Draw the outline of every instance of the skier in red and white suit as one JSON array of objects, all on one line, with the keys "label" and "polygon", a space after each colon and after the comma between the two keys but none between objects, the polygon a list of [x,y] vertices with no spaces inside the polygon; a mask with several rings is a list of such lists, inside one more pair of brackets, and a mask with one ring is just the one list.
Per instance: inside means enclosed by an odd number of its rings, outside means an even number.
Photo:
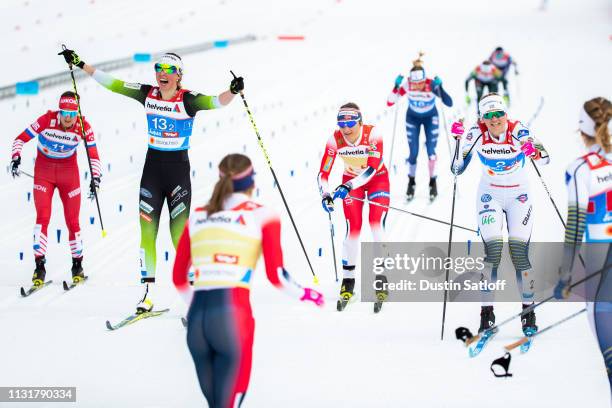
[{"label": "skier in red and white suit", "polygon": [[[79,215],[81,201],[79,171],[77,163],[76,150],[83,134],[78,116],[78,105],[74,92],[66,92],[61,95],[59,102],[59,111],[49,111],[41,116],[20,134],[13,142],[11,163],[13,178],[21,173],[18,168],[21,161],[21,151],[25,143],[37,138],[38,153],[35,161],[33,194],[37,217],[34,232],[34,252],[36,267],[32,281],[35,285],[42,284],[46,274],[44,266],[47,246],[47,230],[50,218],[54,191],[57,187],[64,209],[64,215],[69,234],[69,241],[73,263],[72,270],[73,276],[83,276],[81,263],[83,254],[82,242],[80,236]],[[100,187],[100,162],[92,128],[83,117],[84,132],[93,172],[90,190]]]},{"label": "skier in red and white suit", "polygon": [[[318,183],[324,209],[329,213],[334,210],[333,200],[340,197],[343,201],[343,208],[347,226],[347,234],[343,244],[342,253],[343,279],[340,293],[342,298],[348,301],[354,293],[355,277],[355,266],[358,253],[364,202],[353,198],[363,199],[367,196],[368,201],[379,204],[369,204],[369,221],[374,241],[379,242],[384,241],[384,226],[387,213],[387,207],[390,203],[388,172],[383,162],[383,141],[381,136],[373,125],[364,125],[359,107],[353,103],[347,103],[340,108],[338,115],[338,128],[327,142],[318,177]],[[334,190],[333,197],[329,193],[328,178],[337,155],[344,161],[344,172],[341,185]],[[383,275],[379,275],[376,280],[387,280]]]}]

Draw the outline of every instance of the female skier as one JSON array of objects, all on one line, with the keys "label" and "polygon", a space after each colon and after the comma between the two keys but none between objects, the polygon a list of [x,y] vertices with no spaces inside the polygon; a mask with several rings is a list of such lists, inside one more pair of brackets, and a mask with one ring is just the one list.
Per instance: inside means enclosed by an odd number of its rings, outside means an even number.
[{"label": "female skier", "polygon": [[393,106],[401,96],[408,95],[408,108],[406,114],[406,126],[409,149],[409,155],[408,159],[409,169],[408,175],[409,179],[406,195],[408,202],[414,198],[417,155],[418,157],[420,128],[424,126],[426,148],[429,161],[428,163],[430,180],[429,185],[429,192],[430,200],[434,200],[437,196],[436,172],[435,168],[436,162],[436,149],[439,130],[439,117],[435,102],[436,96],[440,97],[445,106],[452,107],[453,102],[451,98],[442,87],[442,80],[437,76],[433,79],[427,78],[419,55],[419,59],[415,60],[409,76],[405,81],[401,74],[396,78],[395,85],[387,101],[387,106]]},{"label": "female skier", "polygon": [[[483,281],[488,282],[496,279],[497,269],[500,263],[503,245],[503,218],[505,217],[508,230],[510,254],[522,289],[521,293],[523,309],[533,304],[535,278],[528,257],[528,249],[534,216],[527,174],[525,170],[527,160],[533,159],[541,164],[546,164],[550,161],[548,155],[541,143],[536,140],[521,122],[508,119],[506,106],[502,97],[494,92],[483,97],[479,104],[480,120],[470,128],[466,136],[462,137],[464,131],[461,122],[455,122],[452,127],[452,133],[457,139],[461,139],[459,151],[455,153],[451,169],[453,173],[459,175],[465,170],[471,159],[473,154],[477,154],[483,166],[483,171],[477,197],[478,224],[485,247],[486,256],[483,274]],[[479,332],[489,329],[496,322],[493,310],[493,292],[482,291],[483,302]],[[533,310],[523,316],[522,327],[525,335],[531,335],[537,331],[535,315]]]},{"label": "female skier", "polygon": [[[197,209],[189,219],[180,238],[173,273],[173,283],[190,304],[188,316],[187,341],[195,366],[201,388],[211,408],[231,408],[240,406],[247,391],[251,370],[254,323],[249,299],[251,278],[259,257],[263,253],[267,278],[274,286],[303,301],[311,302],[321,307],[324,302],[323,295],[312,289],[300,287],[284,268],[281,244],[281,226],[279,216],[269,209],[251,200],[254,184],[254,173],[250,158],[241,154],[231,154],[224,157],[219,165],[219,178],[207,206]],[[195,280],[192,288],[188,281],[188,272],[191,265],[195,270]]]},{"label": "female skier", "polygon": [[610,269],[612,262],[612,253],[609,248],[612,241],[612,150],[610,128],[610,121],[612,117],[612,103],[604,97],[598,97],[585,102],[580,113],[580,130],[582,139],[589,152],[580,157],[569,166],[566,173],[568,193],[568,215],[565,234],[564,257],[560,280],[555,290],[555,296],[560,299],[568,296],[571,282],[571,275],[585,232],[588,245],[584,259],[587,275],[603,270],[600,275],[587,282],[588,287],[595,288],[594,292],[587,290],[587,307],[592,327],[596,335],[604,360],[612,392],[612,276]]},{"label": "female skier", "polygon": [[101,70],[84,63],[73,50],[65,50],[61,53],[68,64],[76,65],[90,75],[99,83],[108,89],[136,100],[144,106],[147,115],[148,135],[148,149],[140,185],[140,219],[141,233],[140,256],[141,283],[145,284],[145,293],[137,308],[138,313],[151,311],[153,307],[149,285],[155,283],[156,255],[156,241],[160,217],[164,202],[167,202],[170,218],[170,232],[175,249],[190,211],[191,195],[190,166],[188,152],[195,114],[199,111],[219,108],[230,103],[236,94],[244,89],[242,76],[231,81],[230,89],[216,96],[209,96],[187,90],[182,87],[183,65],[181,58],[173,53],[167,53],[161,56],[154,65],[156,76],[157,86],[135,83],[129,83],[116,79]]},{"label": "female skier", "polygon": [[90,185],[91,195],[99,187],[101,174],[99,157],[92,128],[83,117],[83,129],[77,116],[78,110],[76,95],[69,91],[63,93],[59,100],[59,110],[49,111],[40,117],[20,134],[13,142],[11,167],[13,178],[20,175],[19,166],[21,162],[21,152],[24,144],[37,137],[38,143],[34,171],[34,189],[33,194],[36,211],[36,222],[34,230],[34,243],[35,269],[32,280],[35,287],[40,287],[45,281],[46,271],[45,267],[47,243],[47,230],[51,215],[52,198],[57,187],[64,209],[64,216],[69,235],[69,242],[72,258],[72,271],[73,282],[77,283],[85,277],[82,268],[83,248],[80,232],[79,218],[81,199],[80,183],[76,152],[79,142],[84,139],[90,156],[93,173]]},{"label": "female skier", "polygon": [[[343,200],[343,208],[347,226],[347,233],[343,244],[342,255],[343,278],[340,291],[340,299],[337,304],[338,311],[342,311],[354,294],[355,280],[355,267],[358,254],[360,233],[362,224],[363,200],[367,197],[368,201],[379,204],[369,204],[369,221],[374,241],[379,242],[384,241],[384,227],[387,211],[384,207],[390,205],[389,182],[388,173],[383,161],[383,138],[373,125],[364,125],[359,107],[354,103],[348,103],[340,107],[337,117],[337,128],[327,142],[318,175],[318,185],[322,198],[322,204],[325,211],[330,212],[334,210],[334,201],[337,197]],[[333,196],[329,193],[328,178],[337,155],[344,161],[344,172],[341,184],[333,192]],[[375,305],[375,312],[379,312],[381,303],[386,299],[387,291],[377,290],[378,306]],[[378,275],[375,280],[387,282],[385,275]]]}]

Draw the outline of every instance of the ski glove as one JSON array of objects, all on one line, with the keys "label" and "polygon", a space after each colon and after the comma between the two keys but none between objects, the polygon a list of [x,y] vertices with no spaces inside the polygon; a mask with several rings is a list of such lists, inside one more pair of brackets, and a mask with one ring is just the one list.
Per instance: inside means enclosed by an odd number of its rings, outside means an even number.
[{"label": "ski glove", "polygon": [[531,141],[528,141],[521,145],[521,150],[525,155],[525,156],[529,157],[533,159],[537,159],[538,157],[538,150],[536,149]]},{"label": "ski glove", "polygon": [[11,162],[11,174],[13,178],[18,177],[20,174],[20,172],[18,168],[21,162],[21,157],[19,156],[14,156]]},{"label": "ski glove", "polygon": [[234,77],[231,82],[230,85],[230,92],[233,94],[237,94],[244,90],[244,82],[243,77]]},{"label": "ski glove", "polygon": [[323,209],[327,212],[330,213],[334,211],[334,203],[332,197],[328,194],[327,194],[323,197],[322,202]]},{"label": "ski glove", "polygon": [[437,76],[435,76],[432,82],[432,87],[438,87],[442,85],[442,80]]},{"label": "ski glove", "polygon": [[395,80],[395,88],[399,88],[401,85],[403,81],[404,77],[402,75],[398,75]]},{"label": "ski glove", "polygon": [[92,200],[95,198],[96,191],[99,190],[101,180],[100,177],[93,177],[90,183],[90,193],[88,197],[88,198]]},{"label": "ski glove", "polygon": [[64,58],[67,64],[71,65],[75,65],[80,68],[82,69],[84,67],[85,63],[80,58],[73,50],[66,49],[61,52],[57,55],[62,55]]},{"label": "ski glove", "polygon": [[335,198],[341,198],[339,199],[344,200],[347,196],[351,190],[351,188],[350,184],[342,184],[337,187],[336,188],[333,193],[333,200],[337,199]]},{"label": "ski glove", "polygon": [[464,133],[464,129],[463,124],[462,122],[454,122],[451,128],[451,132],[452,136],[456,139],[461,139],[461,137]]},{"label": "ski glove", "polygon": [[321,293],[313,289],[309,288],[304,288],[303,291],[304,291],[302,296],[299,301],[305,302],[309,301],[314,303],[316,306],[323,307],[324,305],[324,295]]}]

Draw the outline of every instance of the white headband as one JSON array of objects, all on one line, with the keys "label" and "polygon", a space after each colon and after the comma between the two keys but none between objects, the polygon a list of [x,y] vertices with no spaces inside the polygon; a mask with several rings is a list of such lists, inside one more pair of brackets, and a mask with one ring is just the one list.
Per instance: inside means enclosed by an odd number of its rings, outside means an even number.
[{"label": "white headband", "polygon": [[596,133],[595,126],[596,125],[594,121],[588,114],[585,110],[583,105],[580,112],[579,125],[579,130],[588,136],[594,138]]}]

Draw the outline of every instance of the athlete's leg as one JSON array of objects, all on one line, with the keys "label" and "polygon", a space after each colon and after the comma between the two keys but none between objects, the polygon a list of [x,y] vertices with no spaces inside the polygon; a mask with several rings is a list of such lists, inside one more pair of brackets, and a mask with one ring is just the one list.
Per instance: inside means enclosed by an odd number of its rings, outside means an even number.
[{"label": "athlete's leg", "polygon": [[436,176],[435,168],[436,164],[436,152],[437,142],[439,134],[439,117],[437,114],[428,118],[424,118],[423,122],[424,126],[426,141],[426,146],[428,157],[429,163],[428,161],[429,172],[430,178],[435,178]]},{"label": "athlete's leg", "polygon": [[47,249],[47,231],[52,209],[52,199],[55,187],[53,180],[53,174],[48,174],[54,171],[52,167],[42,165],[37,161],[35,168],[34,177],[33,198],[36,211],[36,221],[34,229],[34,236],[33,249],[35,258],[45,257]]},{"label": "athlete's leg", "polygon": [[[214,335],[210,337],[210,342],[216,353],[214,359],[214,370],[215,382],[215,399],[219,408],[239,408],[244,400],[248,388],[252,364],[252,349],[255,323],[249,305],[247,309],[239,304],[248,304],[248,292],[242,296],[240,292],[247,292],[242,289],[234,289],[232,292],[234,299],[230,308],[226,312],[217,314],[211,318],[208,328],[212,331],[222,325],[226,325],[227,330],[215,331]],[[236,300],[244,297],[246,300]]]},{"label": "athlete's leg", "polygon": [[[343,208],[346,221],[347,229],[342,249],[343,278],[355,279],[355,268],[359,247],[359,241],[362,223],[363,202],[348,197],[343,200]],[[365,189],[362,187],[351,191],[350,195],[361,199],[365,199]],[[345,176],[343,182],[350,178]]]},{"label": "athlete's leg", "polygon": [[80,228],[79,219],[81,200],[81,193],[78,166],[74,165],[75,166],[58,167],[57,186],[64,210],[64,216],[69,235],[69,241],[72,258],[81,258],[83,255],[83,246],[80,234]]},{"label": "athlete's leg", "polygon": [[162,175],[160,171],[161,162],[151,161],[146,161],[144,167],[140,185],[139,208],[141,233],[140,254],[141,283],[155,282],[156,258],[156,241],[159,225],[160,214],[163,206]]},{"label": "athlete's leg", "polygon": [[407,139],[409,148],[408,167],[409,165],[408,177],[415,177],[416,171],[417,160],[419,149],[419,137],[421,124],[421,120],[415,117],[407,115],[406,118],[406,123]]},{"label": "athlete's leg", "polygon": [[534,213],[532,202],[530,198],[530,193],[526,190],[518,191],[515,190],[507,192],[505,199],[505,207],[509,236],[509,248],[512,261],[515,268],[517,280],[521,289],[521,296],[523,304],[530,306],[534,301],[535,275],[530,263],[528,256],[528,249],[533,225]]},{"label": "athlete's leg", "polygon": [[164,188],[170,217],[170,233],[175,250],[182,233],[190,212],[191,195],[190,166],[189,161],[184,162],[172,163],[166,164],[166,168],[171,171],[171,177],[168,178],[168,182]]},{"label": "athlete's leg", "polygon": [[207,313],[206,300],[207,291],[196,291],[191,304],[187,318],[187,344],[193,360],[201,389],[210,407],[216,407],[216,403],[214,395],[214,387],[213,360],[215,352],[211,347],[207,339],[207,329],[205,326]]},{"label": "athlete's leg", "polygon": [[[494,281],[497,277],[497,270],[499,266],[503,247],[503,211],[502,204],[497,196],[496,192],[490,188],[486,189],[482,184],[478,190],[476,207],[478,212],[478,224],[481,236],[485,246],[485,252],[484,267],[481,274],[481,281],[486,282]],[[492,291],[486,289],[481,292],[483,306],[492,306],[494,295]]]},{"label": "athlete's leg", "polygon": [[[602,274],[597,293],[592,309],[592,316],[597,339],[606,367],[611,393],[612,391],[612,269],[610,268]],[[610,244],[604,265],[610,265],[612,261],[612,245]]]},{"label": "athlete's leg", "polygon": [[[385,206],[389,206],[390,202],[390,190],[388,173],[386,173],[374,176],[371,181],[364,186],[367,191],[369,201]],[[369,222],[372,233],[373,239],[376,242],[383,242],[385,239],[384,234],[384,230],[388,209],[377,205],[369,204]]]}]

